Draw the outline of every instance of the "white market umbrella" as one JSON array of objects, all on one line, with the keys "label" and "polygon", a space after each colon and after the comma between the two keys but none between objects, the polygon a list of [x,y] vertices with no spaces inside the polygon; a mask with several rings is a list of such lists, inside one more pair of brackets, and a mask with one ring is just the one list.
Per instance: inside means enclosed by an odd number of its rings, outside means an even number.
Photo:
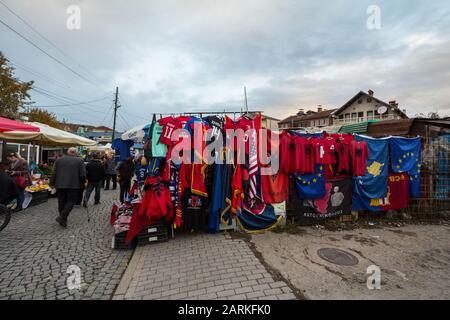
[{"label": "white market umbrella", "polygon": [[148,125],[140,125],[133,128],[127,131],[121,135],[121,139],[124,140],[132,140],[136,142],[141,142],[143,141],[150,126],[150,125],[146,124]]}]

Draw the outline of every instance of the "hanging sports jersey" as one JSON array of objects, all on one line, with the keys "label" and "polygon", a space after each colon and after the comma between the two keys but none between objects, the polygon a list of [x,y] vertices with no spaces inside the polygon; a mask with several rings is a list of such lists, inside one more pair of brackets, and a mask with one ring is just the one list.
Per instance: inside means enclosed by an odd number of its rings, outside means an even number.
[{"label": "hanging sports jersey", "polygon": [[411,138],[392,137],[390,141],[391,158],[392,168],[393,172],[399,173],[406,172],[409,176],[410,196],[414,198],[421,197],[420,186],[421,146],[421,139],[420,137],[409,139]]},{"label": "hanging sports jersey", "polygon": [[299,165],[301,161],[297,156],[296,149],[296,137],[291,135],[287,132],[283,132],[280,136],[280,170],[286,173],[297,173],[299,170]]},{"label": "hanging sports jersey", "polygon": [[216,141],[222,134],[222,138],[223,140],[223,135],[224,121],[223,119],[217,116],[209,116],[205,118],[205,120],[209,125],[212,130],[211,133],[211,137],[207,137],[208,142],[209,141]]},{"label": "hanging sports jersey", "polygon": [[297,136],[295,139],[295,147],[294,158],[296,163],[297,171],[301,174],[311,174],[314,172],[314,168],[316,161],[317,156],[316,155],[312,141],[309,139]]},{"label": "hanging sports jersey", "polygon": [[206,216],[205,217],[206,201],[204,197],[192,194],[188,188],[183,196],[183,228],[190,231],[199,230],[204,229]]},{"label": "hanging sports jersey", "polygon": [[139,215],[144,215],[148,216],[152,220],[158,221],[164,218],[168,221],[172,220],[173,214],[173,208],[170,193],[167,187],[163,181],[160,177],[147,177],[145,184],[145,191],[140,208]]},{"label": "hanging sports jersey", "polygon": [[388,148],[389,140],[388,138],[382,139],[376,139],[357,135],[355,138],[355,143],[364,141],[367,145],[368,151],[367,161],[366,162],[367,172],[365,176],[360,176],[354,177],[353,192],[366,198],[383,198],[387,195],[388,179]]},{"label": "hanging sports jersey", "polygon": [[297,190],[298,196],[301,199],[316,199],[323,198],[326,192],[325,187],[325,183],[324,170],[323,165],[315,164],[315,172],[312,174],[304,175],[298,174],[294,175],[295,177],[295,182]]},{"label": "hanging sports jersey", "polygon": [[352,141],[350,144],[351,163],[352,163],[353,176],[365,176],[366,174],[366,168],[368,153],[368,149],[366,141]]},{"label": "hanging sports jersey", "polygon": [[263,201],[268,204],[275,203],[280,203],[288,199],[288,191],[289,179],[288,174],[280,172],[272,175],[260,175],[261,185],[261,192]]},{"label": "hanging sports jersey", "polygon": [[231,144],[231,145],[236,153],[239,149],[238,146],[242,143],[244,143],[244,149],[246,154],[248,154],[250,149],[250,137],[248,136],[249,132],[248,130],[253,129],[258,133],[261,128],[261,114],[257,114],[253,119],[249,119],[244,117],[240,117],[237,121],[233,121],[232,119],[225,115],[224,122],[224,129],[225,131],[229,129],[236,131],[236,130],[241,129],[243,132],[243,138],[242,136],[243,141],[239,141],[239,135],[234,136],[233,141],[227,134],[227,139]]},{"label": "hanging sports jersey", "polygon": [[167,153],[167,145],[160,142],[160,138],[163,130],[163,127],[157,122],[155,122],[153,126],[152,133],[152,142],[151,146],[152,150],[152,156],[155,157],[165,157]]}]

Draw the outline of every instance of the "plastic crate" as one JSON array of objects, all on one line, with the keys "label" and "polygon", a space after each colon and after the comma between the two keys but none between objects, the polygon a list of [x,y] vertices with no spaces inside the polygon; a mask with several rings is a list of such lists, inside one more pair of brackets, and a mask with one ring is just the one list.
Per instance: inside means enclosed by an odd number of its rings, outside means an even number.
[{"label": "plastic crate", "polygon": [[133,249],[135,248],[137,244],[137,240],[136,238],[131,241],[130,243],[126,244],[125,241],[127,233],[127,231],[126,231],[114,235],[112,239],[111,246],[112,249]]},{"label": "plastic crate", "polygon": [[148,235],[149,234],[142,235],[138,235],[137,237],[139,245],[143,245],[155,243],[165,242],[169,240],[168,232],[160,234],[156,234]]}]

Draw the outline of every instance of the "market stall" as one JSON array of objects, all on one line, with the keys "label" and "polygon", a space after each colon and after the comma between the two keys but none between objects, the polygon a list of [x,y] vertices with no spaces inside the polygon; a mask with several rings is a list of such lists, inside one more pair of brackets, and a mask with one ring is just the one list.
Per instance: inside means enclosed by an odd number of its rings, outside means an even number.
[{"label": "market stall", "polygon": [[[42,146],[64,146],[68,147],[75,146],[95,146],[97,142],[41,123],[35,122],[14,124],[15,130],[4,131],[0,132],[0,140],[11,142],[23,142],[30,143]],[[51,174],[51,168],[43,164],[37,165],[33,162],[30,163],[31,179],[31,185],[25,189],[25,200],[23,206],[24,208],[42,203],[48,200],[50,194],[49,181]],[[1,123],[10,124],[10,122],[3,122],[0,118],[0,128],[8,128]]]},{"label": "market stall", "polygon": [[[128,245],[137,239],[144,243],[167,240],[167,232],[182,230],[189,232],[218,232],[228,227],[250,233],[261,232],[275,228],[286,214],[297,219],[310,222],[350,217],[353,212],[361,211],[376,213],[406,210],[413,199],[419,199],[423,193],[421,187],[423,136],[385,136],[377,138],[351,133],[338,133],[339,129],[312,133],[289,128],[278,131],[265,130],[268,140],[257,134],[261,128],[261,113],[247,113],[233,119],[225,115],[202,115],[198,117],[187,115],[162,117],[147,127],[144,141],[147,148],[147,165],[137,170],[139,179],[125,204],[116,204],[112,211],[111,221],[116,231],[115,243],[119,247]],[[209,163],[205,151],[214,141],[226,147],[212,153],[215,161]],[[177,163],[170,155],[182,145],[182,155]],[[242,128],[243,136],[230,136],[229,129],[235,132]],[[177,129],[185,129],[181,135],[173,136]],[[231,158],[231,163],[219,161]],[[243,161],[239,162],[241,154]]]}]

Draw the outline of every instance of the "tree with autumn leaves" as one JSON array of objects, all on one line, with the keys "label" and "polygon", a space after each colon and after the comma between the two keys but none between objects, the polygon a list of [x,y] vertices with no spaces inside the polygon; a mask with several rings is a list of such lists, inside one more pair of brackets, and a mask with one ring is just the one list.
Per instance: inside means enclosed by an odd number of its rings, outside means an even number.
[{"label": "tree with autumn leaves", "polygon": [[27,105],[31,104],[29,91],[32,87],[34,81],[22,82],[14,76],[14,69],[4,55],[0,51],[0,116],[16,118],[20,115],[19,114]]}]

